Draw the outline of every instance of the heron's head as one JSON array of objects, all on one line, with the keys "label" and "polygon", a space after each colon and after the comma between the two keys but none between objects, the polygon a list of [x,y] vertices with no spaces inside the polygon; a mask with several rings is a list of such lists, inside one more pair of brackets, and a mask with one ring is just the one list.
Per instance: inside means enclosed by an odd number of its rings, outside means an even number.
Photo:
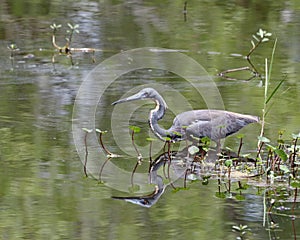
[{"label": "heron's head", "polygon": [[123,99],[118,100],[112,103],[112,105],[116,105],[116,104],[125,102],[139,100],[148,99],[157,100],[161,98],[162,100],[162,98],[156,90],[152,88],[144,88],[137,93],[133,95]]}]

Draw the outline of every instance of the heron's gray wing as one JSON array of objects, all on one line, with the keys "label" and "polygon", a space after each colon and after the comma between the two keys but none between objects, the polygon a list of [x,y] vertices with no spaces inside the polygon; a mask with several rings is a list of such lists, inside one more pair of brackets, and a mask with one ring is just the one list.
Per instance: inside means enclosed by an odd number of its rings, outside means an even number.
[{"label": "heron's gray wing", "polygon": [[257,119],[252,116],[236,114],[229,112],[222,111],[220,114],[214,114],[214,117],[210,118],[210,120],[199,120],[188,126],[186,130],[186,134],[189,139],[192,136],[199,138],[205,137],[209,137],[211,140],[216,141],[237,132],[242,128],[250,123],[257,122]]}]

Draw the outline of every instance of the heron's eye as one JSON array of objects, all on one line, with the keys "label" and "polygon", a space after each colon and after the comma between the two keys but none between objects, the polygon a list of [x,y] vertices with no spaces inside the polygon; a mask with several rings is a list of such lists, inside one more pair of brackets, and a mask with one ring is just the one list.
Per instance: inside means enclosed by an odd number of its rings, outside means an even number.
[{"label": "heron's eye", "polygon": [[141,95],[145,98],[149,96],[149,93],[147,92],[145,92]]}]

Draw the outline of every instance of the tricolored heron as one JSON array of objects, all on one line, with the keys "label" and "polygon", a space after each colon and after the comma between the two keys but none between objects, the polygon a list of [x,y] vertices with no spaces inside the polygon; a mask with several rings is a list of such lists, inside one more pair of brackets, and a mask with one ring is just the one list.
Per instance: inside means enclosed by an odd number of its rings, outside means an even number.
[{"label": "tricolored heron", "polygon": [[167,104],[159,93],[154,88],[144,88],[137,93],[129,97],[113,102],[112,105],[130,101],[146,99],[151,99],[156,103],[156,107],[150,111],[149,122],[150,127],[155,135],[162,140],[165,141],[169,139],[174,142],[184,140],[186,139],[194,141],[206,137],[218,143],[220,139],[222,139],[238,131],[245,126],[251,123],[258,122],[259,120],[258,116],[247,115],[221,110],[193,110],[184,112],[177,115],[173,121],[173,125],[169,129],[165,129],[159,126],[158,121],[163,118],[164,115],[167,108]]}]

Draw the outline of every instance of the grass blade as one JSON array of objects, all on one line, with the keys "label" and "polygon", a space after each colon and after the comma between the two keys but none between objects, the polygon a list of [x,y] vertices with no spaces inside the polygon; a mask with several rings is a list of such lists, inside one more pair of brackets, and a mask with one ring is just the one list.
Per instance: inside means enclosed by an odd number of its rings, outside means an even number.
[{"label": "grass blade", "polygon": [[272,98],[282,84],[284,82],[285,78],[284,79],[283,78],[272,92],[268,98],[267,99],[265,103],[268,104],[268,103]]}]

